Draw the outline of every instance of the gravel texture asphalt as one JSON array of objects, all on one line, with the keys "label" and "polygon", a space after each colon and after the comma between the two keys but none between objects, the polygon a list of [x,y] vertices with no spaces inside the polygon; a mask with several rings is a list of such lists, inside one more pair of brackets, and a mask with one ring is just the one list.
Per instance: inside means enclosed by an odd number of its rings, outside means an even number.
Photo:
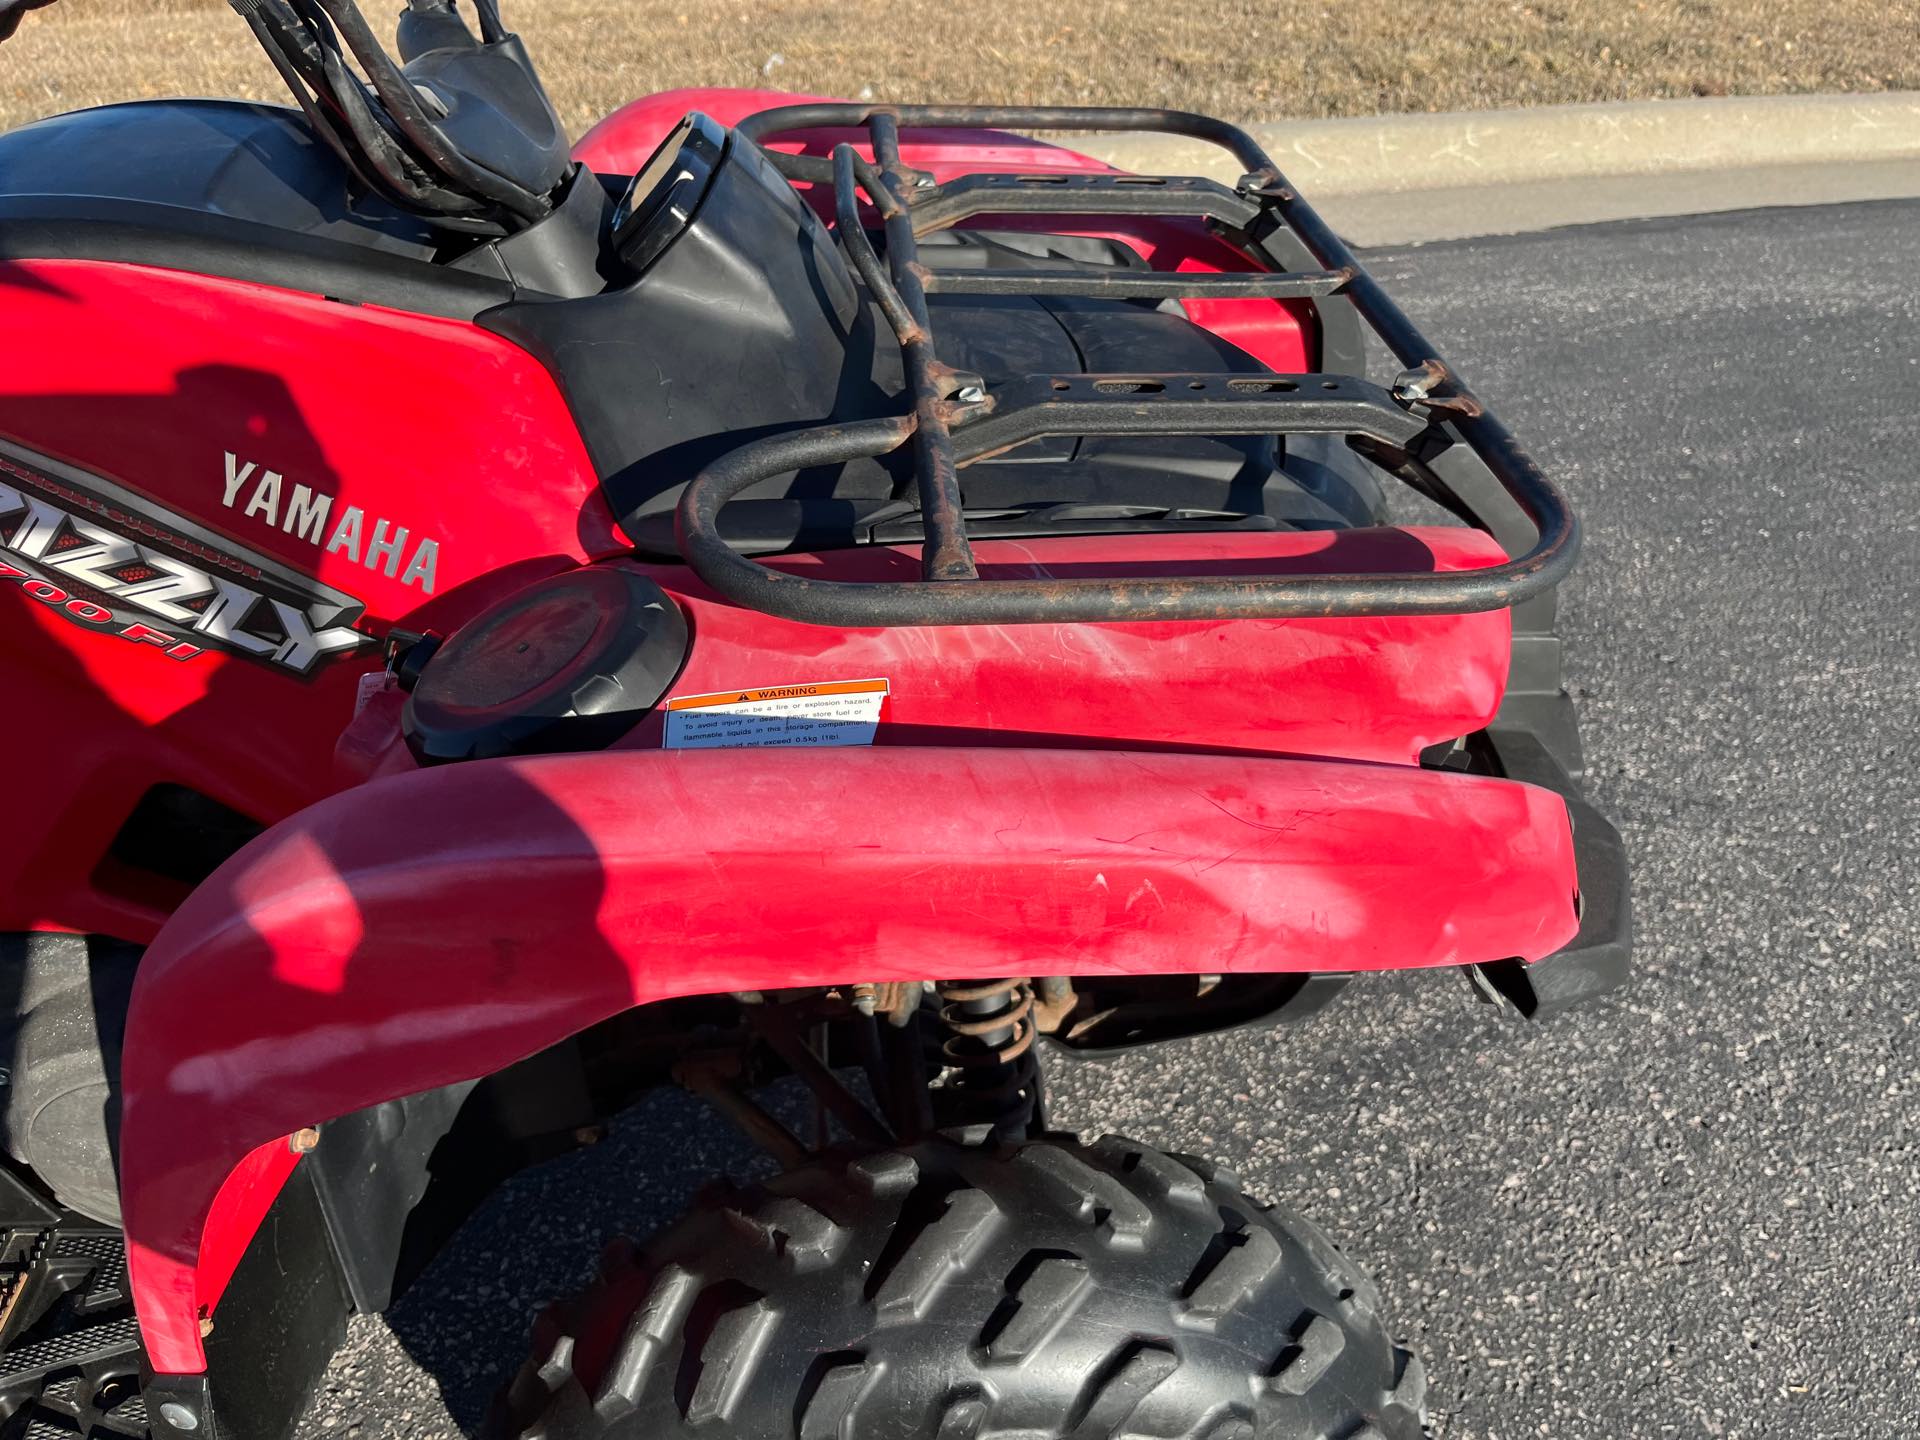
[{"label": "gravel texture asphalt", "polygon": [[[1435,1435],[1451,1440],[1551,1437],[1899,1437],[1920,1434],[1920,919],[1914,851],[1920,839],[1920,481],[1920,203],[1889,203],[1617,225],[1374,253],[1370,263],[1572,492],[1588,522],[1587,556],[1562,605],[1571,685],[1582,707],[1593,794],[1622,827],[1636,864],[1639,974],[1624,996],[1533,1030],[1474,1003],[1451,975],[1389,977],[1356,986],[1320,1021],[1277,1033],[1236,1035],[1053,1074],[1056,1122],[1210,1154],[1238,1167],[1253,1191],[1292,1200],[1370,1266],[1403,1335],[1429,1359]],[[523,1176],[497,1194],[391,1316],[357,1321],[313,1408],[307,1435],[431,1436],[471,1427],[520,1352],[533,1306],[584,1281],[605,1235],[662,1224],[714,1170],[752,1168],[754,1156],[685,1097],[658,1095],[628,1115],[601,1146]]]}]

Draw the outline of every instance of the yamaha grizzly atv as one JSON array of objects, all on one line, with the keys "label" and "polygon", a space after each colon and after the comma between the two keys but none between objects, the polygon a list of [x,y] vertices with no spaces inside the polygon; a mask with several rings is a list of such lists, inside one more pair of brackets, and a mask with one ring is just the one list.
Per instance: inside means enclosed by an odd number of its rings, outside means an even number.
[{"label": "yamaha grizzly atv", "polygon": [[[610,1247],[595,1285],[534,1321],[532,1355],[489,1421],[499,1436],[967,1440],[973,1436],[1405,1439],[1423,1431],[1422,1368],[1391,1342],[1374,1287],[1313,1225],[1202,1160],[1047,1129],[1041,1066],[1310,1014],[1360,971],[1459,970],[1490,1000],[1538,1017],[1614,986],[1626,971],[1628,910],[1618,836],[1579,796],[1580,753],[1551,626],[1579,533],[1564,498],[1244,131],[1160,110],[882,106],[716,90],[644,98],[573,145],[492,0],[409,0],[391,58],[352,0],[234,0],[300,107],[174,99],[69,113],[0,136],[0,691],[10,782],[0,845],[5,1282],[0,1308],[0,1435],[269,1436],[292,1428],[350,1313],[382,1310],[505,1173],[578,1144],[652,1086],[697,1091],[782,1163],[777,1180],[714,1190],[660,1236]],[[1027,136],[1054,130],[1166,131],[1221,145],[1245,172],[1238,184],[1124,173]],[[818,1107],[810,1125],[766,1097],[774,1081]],[[1428,520],[1392,524],[1389,481]],[[1368,380],[1369,331],[1394,361]]]}]

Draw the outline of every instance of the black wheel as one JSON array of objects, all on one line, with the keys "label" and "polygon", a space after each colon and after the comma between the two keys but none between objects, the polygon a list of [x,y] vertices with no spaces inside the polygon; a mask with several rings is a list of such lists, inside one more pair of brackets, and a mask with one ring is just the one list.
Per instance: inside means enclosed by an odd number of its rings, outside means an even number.
[{"label": "black wheel", "polygon": [[1425,1432],[1421,1364],[1387,1338],[1373,1285],[1314,1227],[1289,1211],[1248,1201],[1230,1173],[1110,1137],[1091,1146],[1048,1140],[992,1151],[939,1140],[800,1168],[753,1189],[721,1191],[640,1248],[616,1241],[589,1291],[544,1313],[535,1325],[534,1356],[496,1403],[489,1434],[555,1440],[655,1440],[683,1436],[776,1440],[962,1440],[995,1435],[1091,1440],[1132,1435],[1217,1440],[1414,1440]]}]

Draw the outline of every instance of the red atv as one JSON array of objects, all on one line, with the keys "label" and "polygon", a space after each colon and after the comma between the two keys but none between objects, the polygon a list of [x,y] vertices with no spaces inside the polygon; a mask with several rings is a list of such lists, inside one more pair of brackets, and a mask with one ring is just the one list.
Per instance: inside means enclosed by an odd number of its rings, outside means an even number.
[{"label": "red atv", "polygon": [[[1579,750],[1551,621],[1579,536],[1564,499],[1245,132],[1174,111],[859,105],[719,90],[642,99],[574,146],[491,0],[409,0],[392,59],[351,0],[234,0],[301,106],[159,100],[62,115],[0,137],[0,681],[10,782],[0,849],[5,1275],[0,1331],[0,1436],[269,1436],[293,1426],[350,1313],[382,1310],[504,1174],[582,1143],[651,1086],[696,1090],[782,1162],[778,1179],[714,1191],[664,1234],[611,1248],[593,1288],[535,1321],[532,1359],[495,1406],[502,1437],[1406,1439],[1423,1430],[1422,1368],[1389,1340],[1374,1288],[1312,1225],[1201,1160],[1048,1132],[1040,1066],[1312,1013],[1358,971],[1446,967],[1528,1016],[1611,988],[1627,967],[1626,884],[1617,834],[1578,798]],[[1239,184],[1123,173],[1024,135],[1043,130],[1160,131],[1215,142],[1246,172]],[[1385,480],[1401,480],[1429,523],[1389,524]],[[818,1107],[809,1124],[764,1097],[776,1079]],[[1368,330],[1394,358],[1387,384],[1365,379]]]}]

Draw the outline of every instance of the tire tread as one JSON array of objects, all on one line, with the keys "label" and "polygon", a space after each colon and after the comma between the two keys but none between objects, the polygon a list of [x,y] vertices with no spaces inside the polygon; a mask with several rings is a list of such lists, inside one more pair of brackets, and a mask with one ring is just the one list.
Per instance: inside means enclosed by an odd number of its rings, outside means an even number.
[{"label": "tire tread", "polygon": [[1001,1433],[1069,1440],[1125,1440],[1144,1434],[1195,1440],[1421,1440],[1426,1383],[1420,1361],[1387,1339],[1373,1305],[1345,1303],[1373,1291],[1349,1259],[1286,1207],[1258,1208],[1238,1193],[1227,1171],[1110,1137],[1091,1147],[1053,1141],[989,1150],[936,1137],[899,1151],[823,1161],[749,1190],[722,1190],[643,1245],[615,1242],[590,1289],[539,1319],[532,1358],[496,1404],[485,1433],[496,1440],[964,1440]]}]

